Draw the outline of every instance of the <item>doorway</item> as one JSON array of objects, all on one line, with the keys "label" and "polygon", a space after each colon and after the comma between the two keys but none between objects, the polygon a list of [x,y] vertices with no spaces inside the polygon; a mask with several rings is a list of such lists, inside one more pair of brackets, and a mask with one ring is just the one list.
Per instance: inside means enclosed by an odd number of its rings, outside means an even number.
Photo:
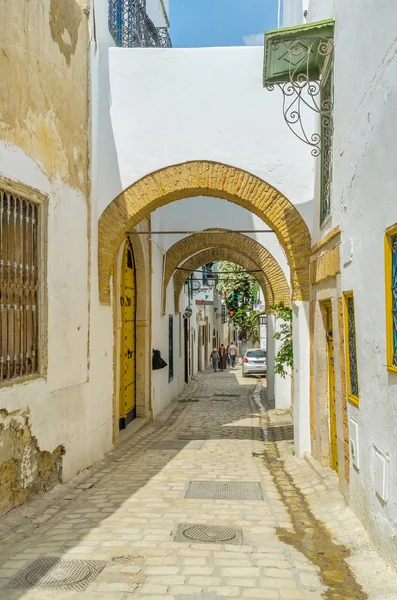
[{"label": "doorway", "polygon": [[189,322],[187,318],[183,318],[184,328],[184,380],[186,384],[189,382]]},{"label": "doorway", "polygon": [[330,438],[331,460],[331,465],[332,469],[338,472],[338,454],[337,433],[336,410],[335,378],[334,355],[333,327],[332,320],[332,307],[330,302],[325,302],[327,330],[326,332],[327,348],[327,359],[328,381],[329,412],[330,426]]},{"label": "doorway", "polygon": [[119,430],[125,429],[128,424],[136,417],[136,276],[133,252],[130,244],[126,242],[123,253],[121,268],[120,285],[120,310],[121,322],[120,345],[120,375],[119,398]]}]

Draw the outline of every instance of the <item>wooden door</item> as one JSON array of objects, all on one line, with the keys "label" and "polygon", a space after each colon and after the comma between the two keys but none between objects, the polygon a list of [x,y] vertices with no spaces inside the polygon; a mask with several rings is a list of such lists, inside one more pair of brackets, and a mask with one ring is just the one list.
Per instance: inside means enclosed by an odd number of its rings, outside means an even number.
[{"label": "wooden door", "polygon": [[124,429],[136,416],[136,305],[136,292],[134,259],[132,249],[127,241],[125,245],[122,261],[120,283],[120,303],[121,319],[120,342],[120,376],[119,399],[119,429]]},{"label": "wooden door", "polygon": [[332,316],[332,310],[331,303],[326,303],[325,307],[327,315],[327,342],[328,376],[329,413],[330,417],[330,437],[331,459],[331,465],[332,469],[338,472],[338,455],[337,432],[336,409],[335,384],[334,351],[333,335]]}]

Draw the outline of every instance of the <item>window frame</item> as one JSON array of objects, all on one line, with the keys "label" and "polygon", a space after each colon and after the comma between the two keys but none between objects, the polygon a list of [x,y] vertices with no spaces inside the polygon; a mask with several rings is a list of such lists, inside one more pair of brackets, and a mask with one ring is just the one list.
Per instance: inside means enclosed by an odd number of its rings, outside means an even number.
[{"label": "window frame", "polygon": [[397,365],[393,365],[393,358],[395,351],[394,338],[393,307],[392,280],[392,258],[393,254],[392,250],[391,241],[392,236],[397,235],[397,223],[386,230],[384,243],[385,249],[385,296],[386,318],[386,363],[387,371],[393,373],[397,374]]},{"label": "window frame", "polygon": [[333,164],[333,115],[334,111],[333,107],[334,103],[334,76],[333,61],[331,60],[325,63],[323,72],[321,76],[320,85],[320,101],[322,106],[324,99],[324,90],[330,79],[330,101],[332,106],[329,118],[331,122],[330,126],[332,129],[330,136],[329,182],[329,212],[325,215],[324,208],[324,189],[325,185],[324,168],[325,159],[324,138],[324,133],[325,129],[324,122],[324,117],[320,115],[321,125],[321,146],[320,169],[320,229],[323,229],[327,224],[331,218],[332,214],[332,186]]},{"label": "window frame", "polygon": [[48,196],[33,188],[20,182],[16,182],[4,176],[0,176],[0,188],[3,190],[16,196],[21,196],[26,199],[37,204],[38,209],[37,238],[37,270],[38,288],[37,301],[39,314],[37,320],[38,331],[37,336],[38,341],[37,346],[37,368],[36,372],[28,375],[23,375],[0,383],[0,389],[17,385],[21,385],[34,380],[46,378],[48,369],[48,301],[47,278],[48,242]]},{"label": "window frame", "polygon": [[[343,293],[344,315],[345,343],[345,352],[346,374],[346,391],[349,402],[358,408],[360,400],[360,389],[358,385],[358,376],[359,368],[358,370],[357,349],[356,324],[355,301],[353,291],[347,291]],[[357,383],[358,389],[358,395],[352,394],[351,391],[351,384],[350,369],[351,365],[350,360],[349,328],[348,307],[348,299],[352,297],[354,310],[354,336],[356,352]]]}]

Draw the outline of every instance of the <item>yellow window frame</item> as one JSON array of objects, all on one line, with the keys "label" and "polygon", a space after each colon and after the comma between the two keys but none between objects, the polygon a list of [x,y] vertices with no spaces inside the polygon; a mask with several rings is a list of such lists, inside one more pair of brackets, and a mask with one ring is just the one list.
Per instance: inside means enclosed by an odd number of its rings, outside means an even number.
[{"label": "yellow window frame", "polygon": [[397,233],[397,223],[386,230],[384,247],[385,245],[385,294],[386,316],[386,365],[389,372],[397,373],[397,366],[393,364],[394,345],[393,334],[394,329],[392,309],[392,303],[393,299],[392,290],[392,256],[391,237]]},{"label": "yellow window frame", "polygon": [[352,291],[348,291],[343,293],[344,303],[344,317],[345,339],[346,380],[347,395],[349,402],[359,408],[359,395],[355,395],[351,393],[351,385],[350,370],[351,366],[350,359],[349,330],[348,315],[348,302],[349,298],[353,298],[354,310],[354,337],[356,348],[357,376],[358,377],[357,345],[356,338],[355,306],[354,299],[354,295]]}]

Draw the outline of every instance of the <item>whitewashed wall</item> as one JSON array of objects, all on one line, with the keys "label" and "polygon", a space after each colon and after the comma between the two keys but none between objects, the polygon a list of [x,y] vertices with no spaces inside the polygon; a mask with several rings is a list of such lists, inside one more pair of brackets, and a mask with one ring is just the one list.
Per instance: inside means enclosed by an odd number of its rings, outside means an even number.
[{"label": "whitewashed wall", "polygon": [[[1,144],[0,149],[0,175],[34,188],[48,196],[48,237],[47,262],[48,300],[48,377],[0,389],[0,406],[10,411],[29,408],[32,434],[37,438],[40,449],[51,452],[60,444],[64,445],[66,452],[63,458],[63,476],[66,480],[111,449],[112,439],[112,355],[113,349],[112,330],[107,331],[100,327],[90,331],[89,339],[89,272],[88,215],[86,198],[79,192],[58,180],[50,180],[36,162],[17,148]],[[101,318],[93,296],[91,299],[90,316],[92,321]],[[93,281],[97,280],[95,264],[93,270]],[[87,369],[90,360],[92,370]]]},{"label": "whitewashed wall", "polygon": [[110,171],[100,190],[99,203],[102,210],[123,190],[144,175],[165,166],[196,159],[214,160],[239,167],[259,176],[282,191],[299,209],[310,226],[312,221],[311,202],[312,198],[313,166],[309,152],[302,151],[302,146],[290,133],[282,117],[281,98],[278,91],[269,92],[262,87],[263,48],[240,47],[234,48],[166,49],[135,49],[109,48],[109,88],[101,90],[111,99],[109,124],[109,105],[102,116],[110,126],[112,134],[99,140],[99,150],[104,165],[112,153],[111,165],[117,154],[118,169]]},{"label": "whitewashed wall", "polygon": [[168,344],[169,340],[168,330],[169,324],[169,316],[173,315],[174,345],[174,375],[173,380],[169,383],[169,371],[168,367],[152,372],[152,396],[153,414],[155,416],[165,408],[170,401],[182,391],[184,383],[184,371],[183,358],[180,357],[179,339],[180,341],[179,316],[174,314],[174,297],[172,281],[168,287],[167,292],[167,307],[165,316],[161,315],[162,309],[162,295],[163,261],[164,254],[160,248],[153,244],[152,247],[152,343],[153,349],[160,350],[164,360],[169,364],[169,348]]},{"label": "whitewashed wall", "polygon": [[[349,417],[358,423],[360,461],[359,469],[351,468],[350,499],[351,505],[370,530],[374,539],[385,555],[397,566],[397,551],[395,540],[397,533],[397,376],[386,371],[385,321],[384,230],[397,222],[397,178],[396,174],[397,154],[395,139],[397,104],[397,73],[396,40],[397,4],[392,0],[384,0],[381,12],[374,1],[364,0],[358,4],[336,0],[335,5],[337,17],[335,43],[335,124],[333,166],[333,201],[339,208],[342,224],[342,291],[354,291],[356,319],[357,353],[360,396],[360,409],[349,404]],[[376,494],[374,487],[374,468],[375,447],[385,455],[387,464],[386,481],[389,497],[385,504]],[[343,246],[353,240],[353,259],[344,265]],[[346,60],[354,42],[354,58]]]},{"label": "whitewashed wall", "polygon": [[282,27],[286,27],[300,24],[305,21],[304,17],[304,13],[308,6],[308,0],[283,0],[282,7]]}]

